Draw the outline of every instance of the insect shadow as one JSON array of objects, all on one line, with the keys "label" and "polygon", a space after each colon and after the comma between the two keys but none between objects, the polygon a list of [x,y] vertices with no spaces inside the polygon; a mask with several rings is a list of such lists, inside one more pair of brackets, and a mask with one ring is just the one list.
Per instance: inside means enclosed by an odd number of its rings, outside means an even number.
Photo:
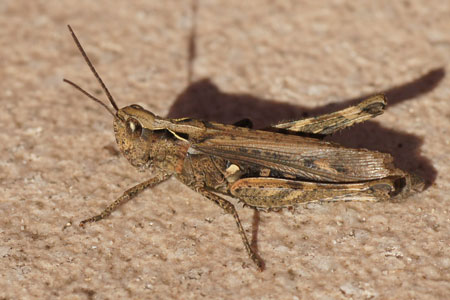
[{"label": "insect shadow", "polygon": [[[189,117],[228,124],[247,118],[253,122],[255,128],[263,128],[283,121],[296,120],[332,112],[354,105],[370,95],[364,95],[357,98],[344,100],[324,106],[314,107],[314,103],[307,107],[279,102],[275,100],[258,98],[249,94],[236,94],[223,92],[209,79],[202,79],[191,84],[179,95],[169,111],[168,117],[173,118]],[[395,165],[403,170],[415,173],[425,179],[428,188],[435,180],[437,173],[430,160],[422,155],[420,149],[423,143],[423,138],[391,128],[387,128],[375,121],[367,121],[344,130],[326,139],[337,142],[344,146],[360,148],[390,153],[394,157]],[[411,100],[422,94],[430,92],[445,77],[445,71],[442,67],[431,71],[419,78],[407,83],[379,92],[387,95],[388,103],[385,113],[389,113],[389,108],[406,101]]]},{"label": "insect shadow", "polygon": [[[311,103],[310,107],[282,103],[272,99],[263,99],[247,94],[224,93],[209,79],[202,79],[191,84],[179,95],[169,111],[168,117],[173,118],[189,117],[228,124],[247,118],[251,119],[255,128],[262,128],[288,120],[296,120],[332,112],[354,105],[370,95],[365,95],[352,99],[348,99],[318,107]],[[430,160],[422,155],[420,150],[424,139],[416,135],[385,127],[375,121],[367,121],[344,130],[326,139],[348,147],[363,148],[390,153],[394,158],[395,165],[400,169],[417,174],[425,180],[425,188],[429,187],[435,180],[437,173]],[[425,94],[434,89],[445,76],[445,69],[439,68],[431,71],[417,79],[381,92],[387,96],[388,102],[386,109],[415,98],[420,95]],[[252,229],[252,246],[257,251],[257,237],[259,218],[259,213],[255,210]]]}]

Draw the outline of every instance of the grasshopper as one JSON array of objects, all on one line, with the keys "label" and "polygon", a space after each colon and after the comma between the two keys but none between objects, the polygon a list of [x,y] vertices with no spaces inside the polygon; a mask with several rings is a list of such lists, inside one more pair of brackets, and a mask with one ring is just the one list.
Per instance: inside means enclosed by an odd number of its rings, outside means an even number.
[{"label": "grasshopper", "polygon": [[423,181],[418,177],[394,167],[392,155],[369,150],[348,148],[323,140],[318,137],[331,134],[357,123],[365,121],[383,113],[387,101],[383,95],[374,96],[355,106],[336,112],[296,121],[283,123],[261,130],[252,130],[250,122],[244,121],[229,125],[187,118],[173,119],[162,118],[136,104],[119,109],[111,94],[93,66],[72,29],[67,26],[80,52],[108,98],[112,108],[67,79],[65,81],[102,106],[112,115],[116,142],[121,152],[132,165],[141,170],[153,169],[155,176],[127,190],[100,214],[82,221],[80,226],[103,219],[111,214],[118,206],[132,198],[145,189],[150,188],[174,176],[180,181],[216,204],[233,217],[247,253],[261,271],[264,265],[250,245],[235,206],[220,195],[235,197],[246,206],[257,210],[268,211],[291,207],[304,203],[322,201],[326,202],[349,201],[382,201],[400,199],[423,189]]}]

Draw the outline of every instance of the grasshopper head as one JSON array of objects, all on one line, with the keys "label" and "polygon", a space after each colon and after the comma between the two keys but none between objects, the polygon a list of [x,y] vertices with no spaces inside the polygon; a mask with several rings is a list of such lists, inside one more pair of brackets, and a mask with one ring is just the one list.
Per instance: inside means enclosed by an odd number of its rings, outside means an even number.
[{"label": "grasshopper head", "polygon": [[164,134],[156,124],[161,119],[157,117],[152,113],[144,109],[138,105],[132,105],[119,109],[111,94],[95,69],[71,27],[68,24],[68,28],[78,48],[86,62],[108,98],[112,108],[105,104],[99,99],[92,95],[70,80],[64,79],[64,82],[68,83],[91,99],[104,107],[114,118],[114,129],[117,143],[120,150],[133,166],[144,168],[149,167],[152,161],[152,150],[157,148],[156,141],[160,140],[162,134]]},{"label": "grasshopper head", "polygon": [[131,105],[118,110],[114,119],[114,130],[117,144],[121,152],[133,166],[140,168],[145,168],[149,167],[152,161],[152,152],[154,144],[160,137],[161,134],[151,129],[153,123],[156,118],[154,114],[137,105]]}]

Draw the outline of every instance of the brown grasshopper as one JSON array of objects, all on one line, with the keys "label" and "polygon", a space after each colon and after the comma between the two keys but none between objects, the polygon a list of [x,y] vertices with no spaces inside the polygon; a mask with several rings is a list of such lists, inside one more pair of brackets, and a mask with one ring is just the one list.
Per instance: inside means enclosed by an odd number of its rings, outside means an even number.
[{"label": "brown grasshopper", "polygon": [[142,170],[153,168],[156,176],[129,189],[101,213],[81,222],[80,226],[90,222],[96,222],[110,215],[118,206],[147,188],[152,187],[173,176],[189,187],[215,203],[234,217],[246,251],[260,270],[264,265],[250,245],[234,205],[219,195],[221,194],[237,198],[246,206],[259,210],[268,211],[292,207],[299,204],[320,201],[332,202],[341,201],[381,201],[398,199],[423,189],[423,181],[418,177],[394,167],[391,155],[364,149],[349,148],[308,136],[327,135],[382,114],[386,103],[385,96],[379,95],[368,99],[355,106],[336,112],[302,120],[279,124],[264,130],[253,130],[249,123],[243,122],[233,125],[227,125],[188,118],[168,119],[160,117],[135,104],[119,109],[110,93],[93,66],[70,26],[68,26],[76,45],[107,96],[114,110],[69,80],[65,81],[107,109],[113,117],[116,141],[120,150],[132,165]]}]

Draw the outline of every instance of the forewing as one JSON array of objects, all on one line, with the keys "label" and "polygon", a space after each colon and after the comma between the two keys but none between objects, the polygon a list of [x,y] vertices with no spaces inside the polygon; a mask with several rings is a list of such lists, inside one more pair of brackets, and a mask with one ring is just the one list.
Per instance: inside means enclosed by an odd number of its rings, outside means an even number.
[{"label": "forewing", "polygon": [[224,158],[234,163],[269,168],[284,173],[316,181],[331,182],[358,182],[383,178],[395,174],[398,170],[392,166],[392,157],[388,154],[361,149],[346,148],[336,144],[314,139],[261,131],[250,130],[243,128],[235,130],[213,130],[214,134],[210,135],[204,135],[202,140],[192,143],[192,148],[203,153]]}]

